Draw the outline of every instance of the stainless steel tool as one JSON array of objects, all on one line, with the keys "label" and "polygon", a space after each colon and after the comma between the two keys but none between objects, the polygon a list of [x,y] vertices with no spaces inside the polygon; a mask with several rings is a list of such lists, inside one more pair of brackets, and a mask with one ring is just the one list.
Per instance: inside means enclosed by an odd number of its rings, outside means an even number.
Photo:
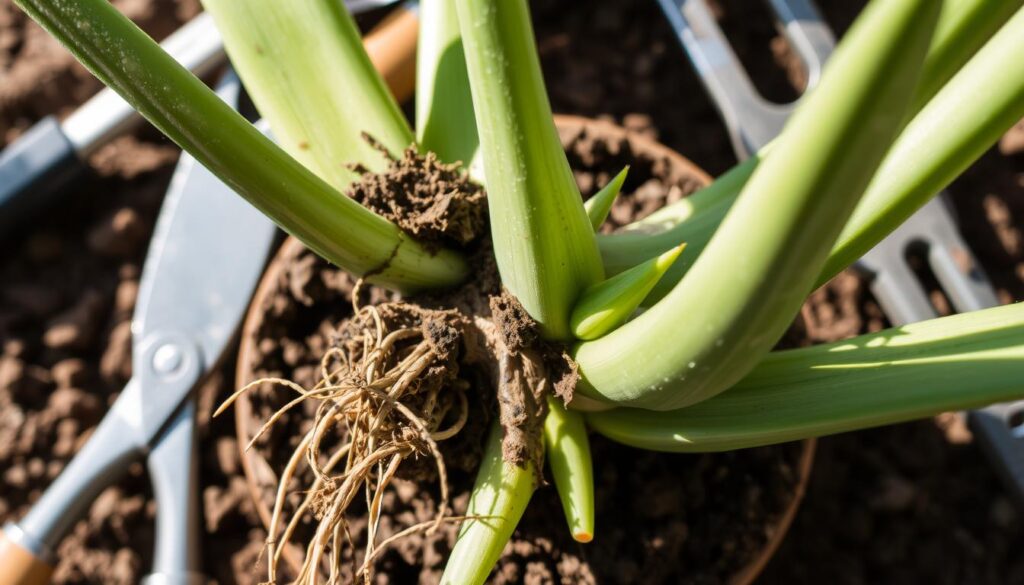
[{"label": "stainless steel tool", "polygon": [[[56,546],[102,490],[123,475],[131,462],[146,457],[158,507],[153,574],[146,578],[151,585],[190,585],[206,582],[198,574],[197,492],[193,430],[194,408],[192,390],[217,363],[238,328],[276,236],[276,226],[188,155],[183,153],[170,184],[147,255],[132,323],[133,343],[133,376],[86,444],[20,523],[6,525],[0,544],[0,582],[25,585],[46,582]],[[232,74],[219,88],[222,98],[236,105],[241,83]]]},{"label": "stainless steel tool", "polygon": [[[870,288],[893,325],[901,325],[938,316],[924,288],[908,262],[908,256],[915,252],[924,258],[956,311],[964,312],[998,305],[994,291],[958,231],[954,220],[946,205],[944,194],[940,194],[862,258],[856,265],[870,280]],[[704,0],[658,0],[689,58],[722,116],[738,158],[747,158],[774,138],[780,131],[796,104],[775,104],[764,99],[757,91]],[[1024,503],[1024,401],[989,407],[969,414],[969,423],[997,469],[1007,481],[1008,486]],[[788,40],[806,68],[809,89],[814,87],[835,44],[833,34],[810,0],[767,0]]]},{"label": "stainless steel tool", "polygon": [[[103,145],[135,126],[142,118],[113,90],[103,89],[61,122],[52,115],[41,120],[0,153],[0,237],[5,237],[25,223],[26,216],[50,205],[85,168],[84,160]],[[221,38],[210,15],[201,13],[163,41],[161,46],[182,65],[201,77],[215,71],[226,59]],[[354,15],[392,4],[398,0],[346,0],[345,4]],[[393,43],[395,38],[385,30],[374,31],[368,36],[368,40],[377,37]],[[405,11],[416,13],[416,2],[405,2]],[[405,36],[405,29],[396,33]]]}]

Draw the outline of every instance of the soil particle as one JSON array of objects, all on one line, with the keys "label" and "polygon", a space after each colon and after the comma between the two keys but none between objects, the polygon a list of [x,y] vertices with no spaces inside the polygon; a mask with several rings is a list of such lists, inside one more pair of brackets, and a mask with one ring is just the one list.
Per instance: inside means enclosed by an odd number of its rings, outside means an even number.
[{"label": "soil particle", "polygon": [[51,369],[51,376],[59,388],[71,388],[79,385],[86,381],[88,373],[87,369],[88,367],[85,361],[79,358],[69,358],[56,363]]},{"label": "soil particle", "polygon": [[1008,156],[1024,153],[1024,120],[1021,120],[1005,133],[999,143],[999,149],[1001,153]]},{"label": "soil particle", "polygon": [[117,287],[115,293],[114,311],[116,317],[125,318],[130,317],[133,310],[138,293],[139,283],[130,277],[122,277],[126,278],[120,282]]},{"label": "soil particle", "polygon": [[235,475],[230,480],[226,487],[218,486],[209,486],[203,490],[203,499],[207,532],[214,533],[220,530],[225,521],[230,515],[243,513],[243,509],[251,508],[252,504],[247,486],[243,477]]},{"label": "soil particle", "polygon": [[220,470],[225,476],[230,476],[237,475],[240,467],[238,444],[236,440],[232,437],[221,437],[216,440],[215,445],[215,451],[217,463]]},{"label": "soil particle", "polygon": [[423,319],[421,327],[424,337],[429,343],[431,348],[437,355],[439,361],[445,362],[456,357],[464,336],[463,330],[465,326],[464,321],[453,312],[448,314],[430,314]]},{"label": "soil particle", "polygon": [[0,387],[13,390],[13,386],[23,380],[25,366],[23,362],[15,356],[3,355],[0,358]]},{"label": "soil particle", "polygon": [[59,388],[50,394],[48,402],[47,415],[59,418],[74,418],[87,424],[98,421],[103,406],[97,397],[75,388]]},{"label": "soil particle", "polygon": [[108,301],[107,296],[96,290],[90,289],[85,292],[73,306],[50,321],[42,339],[45,346],[52,349],[83,349],[89,347],[93,342],[106,309]]},{"label": "soil particle", "polygon": [[99,255],[115,257],[129,257],[146,238],[148,232],[139,215],[134,209],[127,207],[118,210],[96,223],[87,236],[87,242],[90,249]]},{"label": "soil particle", "polygon": [[462,247],[471,243],[486,231],[486,201],[483,189],[461,172],[459,164],[446,164],[439,161],[432,152],[421,156],[413,145],[403,152],[400,159],[385,151],[391,162],[383,173],[371,173],[362,168],[360,178],[346,191],[349,196],[380,215],[389,219],[424,243],[439,245],[453,244]]},{"label": "soil particle", "polygon": [[99,375],[107,382],[113,384],[127,380],[131,374],[131,323],[128,319],[115,324],[108,337],[107,345],[99,360]]}]

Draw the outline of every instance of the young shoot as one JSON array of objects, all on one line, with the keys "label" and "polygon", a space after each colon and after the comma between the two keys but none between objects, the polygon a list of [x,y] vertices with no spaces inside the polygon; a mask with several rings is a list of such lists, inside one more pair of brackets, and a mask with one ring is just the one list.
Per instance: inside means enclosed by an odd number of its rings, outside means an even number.
[{"label": "young shoot", "polygon": [[654,258],[586,289],[574,307],[569,322],[577,339],[586,340],[597,339],[624,323],[637,309],[649,293],[675,262],[687,245],[682,244]]},{"label": "young shoot", "polygon": [[613,204],[617,198],[624,183],[630,167],[627,165],[607,184],[583,204],[594,231],[597,232],[608,216]]}]

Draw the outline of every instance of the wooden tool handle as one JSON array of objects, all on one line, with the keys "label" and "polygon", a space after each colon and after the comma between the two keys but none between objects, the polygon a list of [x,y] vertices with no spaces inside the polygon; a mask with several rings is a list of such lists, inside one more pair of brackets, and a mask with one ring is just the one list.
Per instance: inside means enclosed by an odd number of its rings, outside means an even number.
[{"label": "wooden tool handle", "polygon": [[364,45],[374,65],[381,74],[399,103],[403,102],[413,95],[415,86],[416,50],[419,21],[416,13],[401,4],[364,38]]},{"label": "wooden tool handle", "polygon": [[0,584],[7,585],[46,585],[49,581],[53,568],[49,565],[18,544],[8,539],[6,535],[0,532]]}]

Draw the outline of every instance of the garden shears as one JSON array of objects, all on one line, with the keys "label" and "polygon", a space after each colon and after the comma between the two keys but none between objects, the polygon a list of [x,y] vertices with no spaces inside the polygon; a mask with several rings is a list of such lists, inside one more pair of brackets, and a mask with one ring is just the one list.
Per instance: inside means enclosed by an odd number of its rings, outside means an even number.
[{"label": "garden shears", "polygon": [[[195,406],[194,389],[217,364],[233,338],[273,246],[277,233],[275,225],[186,153],[182,154],[170,184],[147,253],[131,328],[133,336],[132,377],[85,445],[21,521],[7,525],[0,539],[0,581],[6,585],[33,585],[48,582],[57,546],[102,490],[123,476],[133,461],[146,458],[157,504],[156,533],[153,572],[143,581],[150,585],[193,585],[207,582],[199,575],[197,477],[194,430]],[[241,83],[230,73],[221,83],[217,92],[229,103],[237,104]]]},{"label": "garden shears", "polygon": [[[908,257],[916,254],[924,260],[955,310],[965,312],[997,306],[999,302],[992,287],[958,231],[944,194],[940,193],[858,261],[855,267],[869,279],[869,287],[891,323],[896,326],[938,317],[925,289],[908,262]],[[748,158],[778,135],[797,104],[771,104],[758,93],[716,20],[705,0],[657,0],[724,121],[735,152],[740,159]],[[1024,425],[1020,421],[1024,408],[1024,401],[994,405],[968,413],[968,422],[991,461],[1019,502],[1024,503]],[[768,0],[787,39],[805,67],[808,88],[812,88],[820,78],[825,63],[835,46],[834,35],[810,0]]]}]

